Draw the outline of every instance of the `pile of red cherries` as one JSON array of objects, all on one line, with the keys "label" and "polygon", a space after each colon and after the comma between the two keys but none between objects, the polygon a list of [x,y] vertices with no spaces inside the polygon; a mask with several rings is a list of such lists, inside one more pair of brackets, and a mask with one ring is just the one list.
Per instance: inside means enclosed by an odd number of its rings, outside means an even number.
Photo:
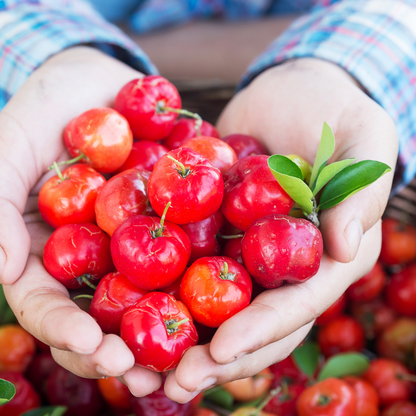
[{"label": "pile of red cherries", "polygon": [[[44,249],[44,267],[69,290],[89,286],[95,289],[89,310],[104,332],[120,335],[135,356],[136,364],[160,372],[174,370],[187,349],[210,338],[218,326],[250,304],[251,299],[263,290],[279,287],[285,282],[301,282],[313,276],[318,270],[323,250],[321,233],[309,220],[289,216],[294,203],[276,180],[269,168],[267,150],[254,138],[240,133],[221,138],[215,128],[197,115],[181,109],[181,96],[172,84],[160,76],[148,76],[128,82],[117,94],[113,108],[97,108],[87,111],[70,121],[64,132],[64,143],[73,159],[52,164],[57,174],[46,182],[39,193],[39,210],[45,222],[55,228]],[[60,166],[74,163],[61,171]]]}]

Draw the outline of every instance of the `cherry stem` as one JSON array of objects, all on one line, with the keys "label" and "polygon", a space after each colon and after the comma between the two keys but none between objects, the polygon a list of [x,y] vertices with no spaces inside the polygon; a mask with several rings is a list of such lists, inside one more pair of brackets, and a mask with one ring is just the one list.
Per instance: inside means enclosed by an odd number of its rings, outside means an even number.
[{"label": "cherry stem", "polygon": [[168,334],[171,334],[177,331],[180,325],[181,325],[189,321],[189,318],[186,318],[178,322],[175,321],[177,320],[173,320],[165,321],[165,323],[167,330]]},{"label": "cherry stem", "polygon": [[220,277],[222,280],[226,280],[235,281],[235,279],[236,273],[229,273],[228,270],[228,266],[227,262],[224,262],[220,272]]},{"label": "cherry stem", "polygon": [[82,281],[83,282],[89,287],[94,290],[98,289],[97,288],[97,286],[93,285],[89,279],[88,275],[82,275],[80,278]]},{"label": "cherry stem", "polygon": [[189,175],[190,171],[191,173],[190,169],[186,168],[185,167],[181,162],[174,158],[170,155],[167,155],[167,159],[168,158],[178,165],[179,169],[177,170],[180,175],[184,178]]},{"label": "cherry stem", "polygon": [[320,406],[327,406],[332,400],[333,399],[329,396],[325,395],[320,395],[320,396],[317,403],[319,407]]},{"label": "cherry stem", "polygon": [[195,128],[197,135],[197,136],[201,136],[201,132],[200,130],[202,123],[202,118],[196,113],[194,113],[184,109],[180,109],[169,107],[163,105],[163,102],[159,102],[156,108],[160,111],[167,111],[190,117],[195,119]]},{"label": "cherry stem", "polygon": [[152,234],[152,238],[154,238],[161,237],[165,229],[164,226],[165,217],[168,210],[171,204],[171,202],[169,201],[166,206],[162,215],[160,222],[160,226],[155,230],[151,232]]},{"label": "cherry stem", "polygon": [[94,296],[85,294],[82,294],[78,295],[72,298],[72,300],[76,300],[82,298],[84,298],[92,300],[94,298],[92,297]]},{"label": "cherry stem", "polygon": [[396,375],[397,379],[407,381],[416,383],[416,375],[403,373],[401,373]]},{"label": "cherry stem", "polygon": [[65,180],[62,174],[56,161],[54,161],[52,167],[50,168],[54,168],[59,178],[62,182]]},{"label": "cherry stem", "polygon": [[234,239],[241,238],[245,235],[244,234],[228,235],[223,235],[218,233],[216,236],[223,239]]},{"label": "cherry stem", "polygon": [[314,196],[312,199],[313,204],[313,208],[311,213],[307,214],[308,213],[303,213],[306,215],[307,219],[311,221],[318,229],[320,225],[320,223],[318,217],[319,206],[317,206],[316,200]]},{"label": "cherry stem", "polygon": [[75,163],[84,158],[85,158],[85,155],[82,153],[81,152],[78,156],[72,159],[65,161],[60,162],[58,163],[54,162],[54,163],[52,166],[48,167],[48,170],[50,170],[54,168],[56,169],[55,164],[58,166],[66,165],[67,164],[71,164]]},{"label": "cherry stem", "polygon": [[255,413],[252,414],[252,416],[257,416],[262,410],[270,401],[273,397],[274,397],[281,391],[281,387],[280,386],[276,388],[271,390],[270,390],[269,394],[266,397],[257,407]]}]

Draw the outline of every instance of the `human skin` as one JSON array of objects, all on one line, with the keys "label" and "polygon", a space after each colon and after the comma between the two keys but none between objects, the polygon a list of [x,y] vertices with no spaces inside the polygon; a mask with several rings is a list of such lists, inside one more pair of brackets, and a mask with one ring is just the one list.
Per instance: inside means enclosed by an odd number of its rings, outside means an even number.
[{"label": "human skin", "polygon": [[[87,109],[100,106],[110,106],[118,90],[127,82],[140,76],[138,72],[98,51],[85,47],[75,47],[53,57],[32,74],[0,114],[0,245],[7,256],[0,257],[0,275],[8,301],[23,327],[50,347],[56,361],[76,374],[85,377],[120,376],[135,395],[143,396],[159,388],[161,381],[160,375],[134,365],[133,355],[118,336],[103,335],[97,323],[70,300],[66,288],[46,273],[41,260],[43,247],[52,230],[42,222],[36,210],[36,194],[46,177],[42,175],[53,161],[68,159],[60,134],[68,121]],[[390,192],[392,174],[387,174],[370,187],[321,215],[321,228],[326,249],[319,272],[307,282],[264,292],[248,307],[221,325],[210,344],[194,347],[187,351],[177,369],[169,374],[164,388],[169,398],[185,403],[211,385],[249,376],[286,357],[305,337],[314,319],[337,299],[349,285],[372,268],[378,256],[381,241],[380,220]],[[397,141],[392,121],[377,104],[362,92],[355,82],[342,70],[331,64],[313,59],[303,59],[280,65],[261,74],[232,100],[219,120],[218,126],[222,136],[238,131],[259,138],[274,153],[288,154],[297,153],[311,163],[315,155],[324,121],[334,128],[337,146],[332,161],[353,156],[359,159],[374,159],[386,163],[394,169],[397,153]]]}]

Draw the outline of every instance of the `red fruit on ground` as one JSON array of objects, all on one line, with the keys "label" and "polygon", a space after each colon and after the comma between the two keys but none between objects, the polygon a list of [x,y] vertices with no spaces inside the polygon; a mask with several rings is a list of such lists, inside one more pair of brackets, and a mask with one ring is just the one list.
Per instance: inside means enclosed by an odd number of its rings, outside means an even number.
[{"label": "red fruit on ground", "polygon": [[415,228],[409,224],[405,224],[395,219],[387,218],[382,221],[382,245],[379,260],[384,264],[389,266],[408,263],[415,259],[416,259],[416,228]]},{"label": "red fruit on ground", "polygon": [[123,274],[135,285],[145,290],[154,290],[169,286],[183,273],[188,263],[191,252],[191,246],[188,236],[178,225],[165,221],[162,225],[160,218],[140,215],[136,215],[129,218],[120,225],[113,234],[111,240],[111,253],[116,269]]},{"label": "red fruit on ground", "polygon": [[416,262],[406,267],[400,271],[392,275],[390,280],[386,287],[385,292],[387,303],[399,313],[406,316],[415,317],[416,315]]},{"label": "red fruit on ground", "polygon": [[106,180],[101,174],[88,165],[84,164],[77,164],[69,167],[62,172],[63,180],[57,176],[50,178],[42,187],[39,193],[38,203],[39,211],[43,219],[46,223],[54,228],[64,225],[69,224],[89,222],[95,223],[95,204],[98,193],[105,184]]},{"label": "red fruit on ground", "polygon": [[381,414],[381,416],[416,416],[416,405],[413,403],[409,401],[399,401],[401,402],[396,402],[385,408]]},{"label": "red fruit on ground", "polygon": [[167,137],[171,132],[178,115],[177,113],[163,109],[163,107],[168,107],[176,109],[181,109],[181,99],[176,87],[163,77],[156,75],[150,75],[142,78],[133,80],[124,85],[118,93],[115,99],[114,108],[125,117],[128,121],[132,130],[134,138],[138,140],[145,140],[158,141]]},{"label": "red fruit on ground", "polygon": [[19,325],[15,324],[0,325],[0,371],[10,371],[23,373],[25,371],[35,355],[35,342],[33,336]]},{"label": "red fruit on ground", "polygon": [[[197,120],[192,118],[181,118],[176,120],[176,122],[171,132],[167,138],[163,140],[162,144],[170,150],[172,150],[180,147],[188,140],[198,136],[196,128],[196,124]],[[221,138],[218,132],[213,125],[203,120],[200,129],[200,136],[207,136],[217,138]]]},{"label": "red fruit on ground", "polygon": [[32,385],[21,373],[15,372],[0,372],[0,378],[9,381],[15,386],[16,394],[10,402],[0,406],[0,416],[20,416],[28,411],[39,407],[41,403],[40,397]]},{"label": "red fruit on ground", "polygon": [[244,235],[242,242],[242,254],[245,267],[258,284],[268,289],[276,288],[282,285],[285,281],[291,283],[299,283],[307,280],[318,272],[323,251],[323,242],[321,232],[308,220],[281,215],[270,215],[254,221]]},{"label": "red fruit on ground", "polygon": [[127,309],[149,292],[136,286],[125,276],[117,272],[115,273],[110,273],[101,279],[94,293],[89,309],[89,313],[97,322],[104,333],[108,334],[110,333],[119,335],[122,316],[123,316]]},{"label": "red fruit on ground", "polygon": [[59,227],[52,234],[44,247],[43,262],[46,269],[51,275],[69,289],[74,289],[86,286],[85,280],[89,280],[93,284],[115,269],[111,258],[110,243],[110,239],[96,224],[84,223],[82,224],[70,224]]},{"label": "red fruit on ground", "polygon": [[347,290],[347,294],[350,300],[354,302],[367,302],[372,300],[379,296],[384,288],[387,282],[387,276],[380,262],[376,262],[372,270],[350,286]]},{"label": "red fruit on ground", "polygon": [[268,166],[268,156],[262,155],[257,156],[249,156],[238,161],[231,168],[224,176],[224,198],[222,206],[222,211],[229,222],[234,226],[243,231],[247,230],[254,221],[268,215],[275,214],[288,214],[293,205],[293,201],[289,196],[281,187],[275,179]]},{"label": "red fruit on ground", "polygon": [[156,142],[152,141],[145,140],[141,140],[133,143],[132,149],[127,159],[123,165],[118,169],[117,173],[119,173],[131,169],[136,169],[143,170],[152,171],[155,163],[165,154],[170,150],[168,148]]},{"label": "red fruit on ground", "polygon": [[378,394],[375,388],[367,381],[355,376],[347,376],[342,379],[345,381],[354,389],[357,401],[357,404],[355,416],[379,416],[379,399]]},{"label": "red fruit on ground", "polygon": [[219,326],[232,316],[249,305],[251,299],[252,289],[251,277],[242,265],[230,258],[218,256],[200,258],[189,267],[182,280],[180,291],[180,298],[186,304],[195,320],[204,325],[214,328]]},{"label": "red fruit on ground", "polygon": [[304,390],[300,395],[297,402],[297,408],[299,416],[334,416],[338,415],[347,416],[355,416],[357,399],[354,389],[346,382],[340,379],[334,378],[328,378]]},{"label": "red fruit on ground", "polygon": [[203,136],[195,137],[185,142],[181,147],[191,148],[205,157],[216,167],[220,170],[223,175],[232,167],[237,160],[237,156],[234,150],[225,142],[218,138]]},{"label": "red fruit on ground", "polygon": [[161,292],[153,292],[146,295],[133,305],[123,316],[121,324],[121,337],[134,355],[136,364],[156,372],[170,371],[177,367],[184,353],[191,347],[197,344],[198,336],[192,317],[186,306],[169,295]]},{"label": "red fruit on ground", "polygon": [[273,414],[277,415],[294,416],[298,416],[297,409],[297,403],[298,399],[302,392],[306,389],[305,385],[301,384],[283,384],[282,389],[277,395],[272,398],[268,404],[264,407],[264,411]]},{"label": "red fruit on ground", "polygon": [[349,316],[344,315],[333,320],[329,323],[319,328],[317,338],[321,351],[327,358],[338,353],[355,351],[359,352],[365,347],[365,336],[364,331],[361,326],[356,320]]},{"label": "red fruit on ground", "polygon": [[162,216],[166,206],[171,201],[171,205],[166,214],[166,220],[179,224],[186,224],[204,220],[216,212],[220,207],[223,199],[224,185],[221,172],[216,168],[203,156],[189,148],[181,148],[171,151],[165,155],[157,162],[149,179],[148,186],[148,192],[150,203],[158,215]]},{"label": "red fruit on ground", "polygon": [[362,377],[370,383],[376,390],[379,396],[381,406],[388,406],[398,401],[406,401],[410,399],[412,386],[410,382],[405,379],[410,373],[406,367],[398,361],[390,359],[378,358],[371,362],[369,367]]},{"label": "red fruit on ground", "polygon": [[106,173],[116,172],[126,160],[132,148],[133,138],[131,130],[126,118],[112,108],[95,108],[87,111],[69,122],[64,131],[64,143],[70,154],[74,158],[84,154],[86,162],[99,172]]},{"label": "red fruit on ground", "polygon": [[251,136],[242,134],[232,134],[224,137],[222,140],[231,146],[234,150],[236,154],[238,159],[242,159],[243,157],[257,155],[269,155],[269,153],[263,144],[257,139]]},{"label": "red fruit on ground", "polygon": [[116,377],[108,377],[108,378],[97,379],[98,388],[106,403],[117,410],[130,410],[131,406],[130,402],[132,395],[129,390],[127,386],[119,381]]},{"label": "red fruit on ground", "polygon": [[95,205],[96,218],[98,226],[104,231],[111,236],[117,227],[128,218],[134,215],[156,215],[150,204],[147,191],[147,186],[151,171],[132,169],[120,173],[110,179],[100,191],[97,197]]}]

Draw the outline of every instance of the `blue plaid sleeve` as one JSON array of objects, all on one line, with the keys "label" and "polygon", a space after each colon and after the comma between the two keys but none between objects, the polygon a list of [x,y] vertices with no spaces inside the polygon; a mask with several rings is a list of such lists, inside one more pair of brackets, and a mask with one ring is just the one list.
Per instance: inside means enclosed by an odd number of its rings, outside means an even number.
[{"label": "blue plaid sleeve", "polygon": [[96,47],[120,59],[144,73],[157,73],[156,69],[141,49],[120,30],[100,17],[87,2],[79,0],[68,1],[64,0],[0,0],[0,110],[32,72],[48,58],[64,49],[77,44],[88,44]]},{"label": "blue plaid sleeve", "polygon": [[343,1],[329,1],[316,7],[307,15],[300,18],[261,55],[249,68],[242,81],[240,87],[247,85],[253,78],[266,69],[291,58],[314,57],[335,63],[344,68],[362,84],[373,99],[381,105],[394,120],[399,140],[399,165],[403,165],[403,177],[399,179],[396,191],[412,180],[416,172],[416,0],[345,0]]}]

